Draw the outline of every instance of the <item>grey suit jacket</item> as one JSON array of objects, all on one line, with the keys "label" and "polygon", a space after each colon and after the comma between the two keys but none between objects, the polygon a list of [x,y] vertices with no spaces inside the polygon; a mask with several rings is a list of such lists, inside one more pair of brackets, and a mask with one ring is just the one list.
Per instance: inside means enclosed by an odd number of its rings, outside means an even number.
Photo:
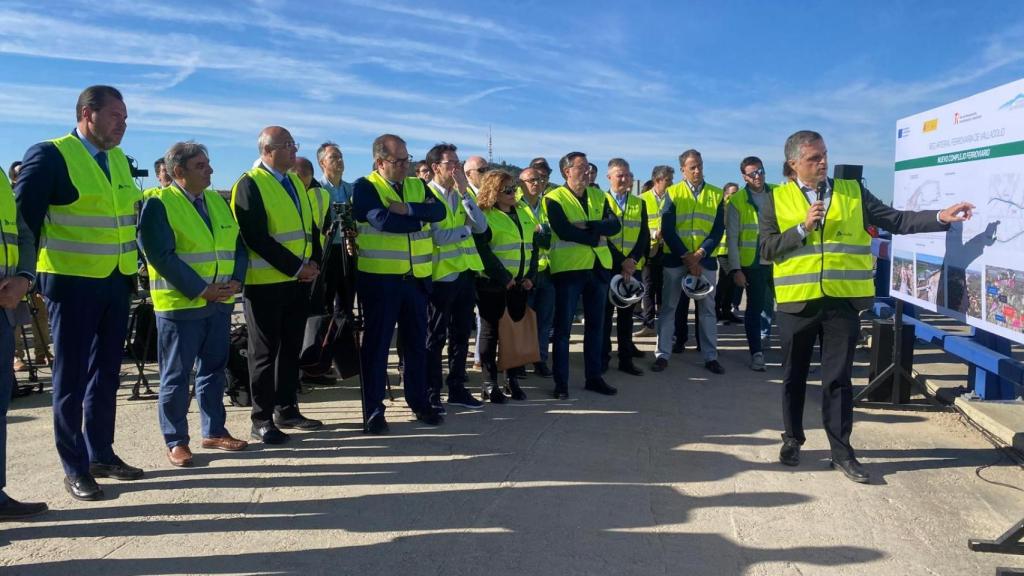
[{"label": "grey suit jacket", "polygon": [[[926,232],[937,232],[947,230],[950,225],[940,223],[937,219],[938,210],[914,211],[903,211],[897,210],[883,203],[862,187],[862,202],[865,225],[873,225],[895,234],[912,234]],[[774,194],[782,187],[776,187],[769,196],[759,215],[760,239],[762,243],[760,249],[762,258],[775,262],[790,252],[803,246],[806,242],[795,226],[785,230],[779,230],[774,203]],[[799,313],[808,305],[808,301],[778,304],[778,311],[790,313]],[[849,298],[851,305],[858,310],[868,309],[873,303],[873,298]]]}]

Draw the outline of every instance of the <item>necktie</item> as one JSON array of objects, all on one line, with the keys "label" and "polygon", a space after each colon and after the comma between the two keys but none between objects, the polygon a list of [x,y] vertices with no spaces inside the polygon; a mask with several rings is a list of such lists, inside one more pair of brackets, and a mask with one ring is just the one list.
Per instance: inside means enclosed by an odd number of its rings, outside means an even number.
[{"label": "necktie", "polygon": [[209,229],[212,231],[212,224],[209,218],[209,216],[205,208],[205,204],[202,195],[200,197],[193,199],[192,203],[199,214]]},{"label": "necktie", "polygon": [[110,173],[108,163],[107,153],[104,151],[98,151],[94,157],[100,167],[106,176],[109,182],[110,178]]},{"label": "necktie", "polygon": [[293,201],[295,205],[296,209],[301,211],[300,207],[297,193],[292,183],[290,178],[286,175],[281,181],[282,185]]}]

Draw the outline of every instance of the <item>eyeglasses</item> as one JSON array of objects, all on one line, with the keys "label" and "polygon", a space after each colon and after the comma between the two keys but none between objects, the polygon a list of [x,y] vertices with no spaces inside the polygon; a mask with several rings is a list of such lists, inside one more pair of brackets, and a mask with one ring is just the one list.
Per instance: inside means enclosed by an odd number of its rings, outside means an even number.
[{"label": "eyeglasses", "polygon": [[300,146],[297,142],[286,142],[278,145],[271,146],[272,149],[291,149],[297,151],[299,150]]},{"label": "eyeglasses", "polygon": [[755,178],[759,176],[765,176],[765,171],[763,167],[754,170],[750,172],[744,173],[744,176],[751,178]]},{"label": "eyeglasses", "polygon": [[531,178],[533,179],[527,179],[522,181],[524,182],[532,185],[536,185],[545,183],[549,180],[546,178]]},{"label": "eyeglasses", "polygon": [[466,170],[464,171],[468,173],[475,171],[480,173],[483,174],[488,172],[489,171],[489,167],[484,166],[486,167],[478,168],[474,168]]},{"label": "eyeglasses", "polygon": [[516,192],[516,187],[514,186],[507,186],[501,190],[502,193],[508,195],[514,195]]},{"label": "eyeglasses", "polygon": [[409,163],[411,158],[407,156],[407,157],[403,158],[395,159],[394,160],[383,158],[381,160],[390,164],[394,166],[405,165]]}]

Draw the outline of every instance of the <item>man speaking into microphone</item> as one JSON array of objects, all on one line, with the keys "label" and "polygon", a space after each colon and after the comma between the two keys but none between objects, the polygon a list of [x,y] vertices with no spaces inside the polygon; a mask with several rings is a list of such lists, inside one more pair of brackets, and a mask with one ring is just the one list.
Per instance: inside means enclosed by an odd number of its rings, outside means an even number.
[{"label": "man speaking into microphone", "polygon": [[853,417],[852,368],[855,346],[859,332],[859,312],[872,305],[874,293],[871,239],[864,227],[871,224],[899,235],[947,230],[950,223],[970,219],[974,205],[962,201],[940,211],[900,211],[887,206],[862,187],[858,180],[828,179],[827,148],[821,135],[812,131],[798,131],[785,142],[785,159],[789,181],[773,189],[760,213],[761,256],[772,262],[784,367],[783,412],[785,431],[779,460],[785,465],[798,466],[800,447],[804,442],[803,411],[808,371],[816,339],[822,334],[822,420],[830,445],[832,467],[841,470],[852,482],[869,483],[870,475],[857,460],[850,444]]}]

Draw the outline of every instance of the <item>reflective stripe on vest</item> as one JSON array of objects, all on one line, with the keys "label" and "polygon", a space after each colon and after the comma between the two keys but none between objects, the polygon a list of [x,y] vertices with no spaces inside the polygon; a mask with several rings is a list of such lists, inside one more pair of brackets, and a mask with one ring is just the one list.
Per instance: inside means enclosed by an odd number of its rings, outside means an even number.
[{"label": "reflective stripe on vest", "polygon": [[530,208],[524,202],[518,202],[515,207],[516,213],[519,220],[519,227],[507,214],[496,207],[490,208],[484,211],[491,233],[491,238],[489,244],[493,252],[513,278],[519,278],[526,273],[534,250],[533,241],[534,234],[537,223]]},{"label": "reflective stripe on vest", "polygon": [[70,134],[52,141],[66,163],[69,177],[78,194],[76,201],[68,205],[50,205],[42,227],[39,244],[37,271],[92,278],[105,278],[115,270],[127,276],[137,273],[138,255],[136,243],[136,205],[141,199],[141,193],[134,183],[126,157],[119,147],[106,151],[110,180],[76,135]]},{"label": "reflective stripe on vest", "polygon": [[[635,246],[640,234],[640,228],[642,224],[642,218],[645,208],[645,202],[638,197],[627,193],[625,212],[620,209],[613,193],[607,193],[609,206],[619,220],[621,227],[618,233],[608,238],[609,243],[617,248],[623,256],[628,256]],[[636,270],[642,270],[645,259],[643,254],[636,263]]]},{"label": "reflective stripe on vest", "polygon": [[16,205],[12,188],[5,174],[0,169],[0,238],[4,244],[0,264],[0,277],[6,277],[14,275],[19,262],[17,217],[16,216]]},{"label": "reflective stripe on vest", "polygon": [[[835,180],[831,199],[822,229],[808,231],[804,246],[776,258],[773,268],[773,274],[777,302],[782,303],[809,301],[827,296],[841,298],[870,297],[874,295],[873,260],[870,249],[871,239],[864,227],[860,184],[852,180]],[[779,229],[785,231],[805,221],[810,203],[794,181],[774,188],[772,192]]]},{"label": "reflective stripe on vest", "polygon": [[651,241],[651,252],[653,253],[662,242],[660,239],[655,239],[660,231],[663,211],[665,202],[668,197],[667,191],[660,199],[653,190],[649,190],[640,195],[645,202],[647,210],[648,225]]},{"label": "reflective stripe on vest", "polygon": [[[432,274],[433,280],[446,280],[468,270],[479,271],[483,270],[483,264],[477,252],[474,239],[471,234],[464,239],[452,241],[441,244],[435,240],[433,245]],[[445,207],[446,212],[445,219],[438,224],[441,230],[450,230],[465,227],[466,213],[458,191],[451,192],[460,198],[456,200],[456,209],[453,211],[443,193],[431,185],[431,190],[435,196]]]},{"label": "reflective stripe on vest", "polygon": [[[379,274],[402,275],[411,273],[417,278],[426,278],[432,276],[433,246],[429,225],[425,222],[420,231],[408,234],[384,232],[377,230],[366,222],[360,222],[358,226],[357,245],[359,250],[358,271]],[[403,202],[414,203],[423,202],[426,197],[426,190],[422,180],[414,177],[406,178],[403,184],[403,197],[402,199],[387,181],[374,170],[366,178],[374,187],[384,208],[392,202]]]},{"label": "reflective stripe on vest", "polygon": [[[176,186],[170,186],[155,191],[150,195],[162,203],[167,216],[167,221],[174,236],[174,250],[178,258],[192,269],[208,283],[225,282],[231,280],[234,270],[235,249],[239,233],[238,226],[228,205],[216,191],[206,190],[203,196],[211,227],[207,226],[189,197]],[[150,285],[154,308],[157,312],[203,308],[208,305],[208,301],[200,297],[190,299],[177,289],[151,263],[150,268]],[[224,302],[231,305],[234,301],[234,297]]]},{"label": "reflective stripe on vest", "polygon": [[326,230],[323,224],[331,205],[329,193],[325,188],[318,186],[307,190],[315,216],[315,224],[320,231],[321,236],[326,235]]},{"label": "reflective stripe on vest", "polygon": [[[536,208],[530,206],[528,202],[524,199],[521,187],[517,192],[517,199],[526,209],[530,211],[535,224],[549,228],[546,206],[544,200],[544,196],[546,192],[542,192],[538,199]],[[538,273],[548,269],[550,263],[549,252],[548,248],[534,247],[538,251]]]},{"label": "reflective stripe on vest", "polygon": [[723,195],[722,190],[705,182],[698,197],[694,198],[693,194],[688,184],[684,181],[669,187],[666,192],[671,198],[675,209],[677,234],[688,251],[692,252],[697,250],[705,240],[713,227],[717,211],[722,203]]},{"label": "reflective stripe on vest", "polygon": [[[757,208],[750,199],[750,192],[748,188],[744,187],[731,196],[729,204],[736,208],[740,218],[740,236],[738,244],[740,249],[740,267],[751,267],[758,260],[759,238],[759,218]],[[766,192],[771,193],[772,188],[766,184]]]},{"label": "reflective stripe on vest", "polygon": [[[311,258],[313,238],[312,234],[313,206],[303,184],[295,174],[287,174],[298,196],[298,210],[292,198],[275,176],[261,166],[250,170],[245,173],[258,188],[267,218],[267,231],[269,235],[291,253],[304,262]],[[260,285],[296,281],[293,276],[277,269],[253,250],[248,248],[249,261],[245,283],[249,285]],[[238,183],[232,188],[232,210],[236,209],[235,205]]]},{"label": "reflective stripe on vest", "polygon": [[[567,271],[593,269],[596,258],[604,269],[611,269],[611,255],[607,245],[607,238],[601,235],[598,246],[593,247],[575,242],[560,239],[553,229],[549,256],[551,273],[557,273]],[[604,191],[590,186],[586,190],[588,205],[587,213],[584,212],[581,204],[572,191],[562,185],[547,193],[544,202],[555,202],[560,206],[569,222],[573,224],[602,219],[607,198]]]}]

